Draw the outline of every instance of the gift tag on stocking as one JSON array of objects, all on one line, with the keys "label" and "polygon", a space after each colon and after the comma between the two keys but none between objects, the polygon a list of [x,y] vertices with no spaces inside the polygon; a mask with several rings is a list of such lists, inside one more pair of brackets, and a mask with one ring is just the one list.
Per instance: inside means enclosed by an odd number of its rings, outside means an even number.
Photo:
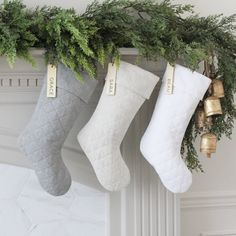
[{"label": "gift tag on stocking", "polygon": [[116,85],[117,69],[115,64],[113,63],[109,63],[108,68],[108,73],[106,79],[106,91],[107,95],[112,96],[116,95],[115,94]]},{"label": "gift tag on stocking", "polygon": [[166,70],[167,82],[167,94],[173,94],[174,84],[174,74],[175,68],[168,63],[167,66]]},{"label": "gift tag on stocking", "polygon": [[47,97],[54,98],[56,97],[56,81],[57,83],[56,78],[57,70],[56,66],[54,66],[50,64],[49,64],[47,68]]}]

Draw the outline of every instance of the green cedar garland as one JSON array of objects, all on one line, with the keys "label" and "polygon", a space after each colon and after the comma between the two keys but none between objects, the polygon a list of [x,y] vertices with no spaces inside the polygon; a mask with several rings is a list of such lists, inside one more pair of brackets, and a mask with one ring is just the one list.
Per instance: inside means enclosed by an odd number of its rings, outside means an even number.
[{"label": "green cedar garland", "polygon": [[32,58],[30,57],[29,50],[30,47],[33,47],[36,41],[36,37],[30,30],[31,23],[28,12],[23,4],[17,1],[15,1],[4,4],[2,4],[0,8],[0,55],[5,55],[7,58],[10,65],[14,63],[16,56],[20,57],[32,62]]},{"label": "green cedar garland", "polygon": [[[197,69],[200,62],[209,60],[212,54],[217,58],[218,74],[223,82],[226,96],[222,99],[223,115],[213,117],[213,125],[210,131],[216,134],[219,140],[223,135],[230,137],[236,116],[236,109],[234,105],[234,95],[236,91],[236,39],[233,33],[236,28],[236,16],[224,17],[220,15],[205,17],[200,17],[194,13],[192,5],[174,5],[168,0],[158,3],[148,0],[107,0],[103,3],[93,2],[82,15],[78,15],[73,9],[64,9],[57,7],[39,7],[35,9],[28,9],[19,0],[13,0],[0,5],[0,55],[7,57],[8,62],[12,65],[17,56],[35,64],[29,53],[30,47],[46,48],[46,61],[55,65],[61,62],[74,71],[79,79],[82,79],[79,70],[85,70],[92,78],[96,76],[96,66],[99,62],[102,66],[107,59],[119,62],[120,57],[118,48],[123,47],[133,47],[138,49],[140,55],[155,61],[163,58],[172,63],[181,60],[184,65],[192,69]],[[200,132],[194,124],[194,117],[188,127],[182,145],[181,153],[190,170],[203,170],[193,143]],[[183,13],[188,13],[189,17],[183,17]]]}]

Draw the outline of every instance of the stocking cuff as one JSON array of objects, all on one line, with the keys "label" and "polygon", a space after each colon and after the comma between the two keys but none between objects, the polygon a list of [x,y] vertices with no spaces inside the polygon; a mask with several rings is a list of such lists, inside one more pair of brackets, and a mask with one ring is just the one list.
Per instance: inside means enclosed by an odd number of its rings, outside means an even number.
[{"label": "stocking cuff", "polygon": [[[173,93],[175,89],[175,88],[179,91],[183,90],[183,92],[191,94],[191,96],[196,98],[200,100],[203,98],[211,82],[211,79],[198,72],[190,70],[190,69],[183,66],[177,64],[175,67],[174,72],[174,84]],[[163,79],[164,83],[167,83],[167,79],[166,72]]]},{"label": "stocking cuff", "polygon": [[81,72],[83,79],[83,81],[78,81],[73,71],[72,71],[68,68],[62,64],[59,64],[57,70],[57,87],[65,90],[73,94],[78,97],[85,102],[88,103],[89,100],[95,89],[97,85],[98,81],[94,79],[90,79],[87,73],[83,72]]},{"label": "stocking cuff", "polygon": [[117,75],[116,82],[117,85],[120,85],[138,94],[148,100],[155,86],[159,80],[159,77],[150,72],[147,71],[135,65],[122,61],[121,61],[120,65],[117,71]]}]

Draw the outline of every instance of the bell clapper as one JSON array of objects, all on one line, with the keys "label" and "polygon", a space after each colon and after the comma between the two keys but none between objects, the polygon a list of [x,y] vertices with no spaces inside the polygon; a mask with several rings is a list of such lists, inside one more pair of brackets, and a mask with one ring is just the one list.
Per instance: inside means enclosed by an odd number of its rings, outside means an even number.
[{"label": "bell clapper", "polygon": [[211,154],[209,153],[207,153],[207,158],[211,158]]}]

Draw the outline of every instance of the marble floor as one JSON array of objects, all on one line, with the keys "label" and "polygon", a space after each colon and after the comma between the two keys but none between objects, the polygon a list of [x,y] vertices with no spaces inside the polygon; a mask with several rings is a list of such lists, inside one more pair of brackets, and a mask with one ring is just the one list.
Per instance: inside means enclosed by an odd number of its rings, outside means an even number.
[{"label": "marble floor", "polygon": [[75,182],[73,182],[71,190],[66,195],[59,197],[54,197],[43,191],[39,184],[33,171],[28,169],[4,164],[0,164],[0,236],[87,236],[106,236],[106,230],[107,208],[108,203],[106,194]]}]

